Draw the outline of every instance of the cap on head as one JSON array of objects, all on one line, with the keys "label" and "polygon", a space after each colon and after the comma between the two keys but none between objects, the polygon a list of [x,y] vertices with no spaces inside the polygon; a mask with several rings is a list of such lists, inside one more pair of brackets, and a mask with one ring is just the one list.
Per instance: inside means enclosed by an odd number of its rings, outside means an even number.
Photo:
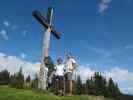
[{"label": "cap on head", "polygon": [[66,56],[68,57],[66,58],[72,58],[72,53],[70,52],[68,52]]},{"label": "cap on head", "polygon": [[58,65],[59,64],[62,64],[63,62],[63,60],[60,56],[57,60]]}]

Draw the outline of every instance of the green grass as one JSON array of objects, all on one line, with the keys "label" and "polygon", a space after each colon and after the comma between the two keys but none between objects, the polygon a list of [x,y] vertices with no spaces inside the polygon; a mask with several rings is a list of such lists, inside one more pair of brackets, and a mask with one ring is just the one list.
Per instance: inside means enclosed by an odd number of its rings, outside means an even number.
[{"label": "green grass", "polygon": [[0,100],[109,100],[102,97],[88,96],[68,96],[70,97],[66,96],[59,96],[53,95],[53,94],[46,91],[44,92],[35,90],[27,89],[19,89],[11,88],[7,86],[0,86]]}]

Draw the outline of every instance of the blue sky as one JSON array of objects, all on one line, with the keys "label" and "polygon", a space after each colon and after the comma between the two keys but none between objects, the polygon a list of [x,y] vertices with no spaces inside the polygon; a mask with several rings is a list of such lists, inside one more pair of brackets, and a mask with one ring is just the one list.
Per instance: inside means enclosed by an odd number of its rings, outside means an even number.
[{"label": "blue sky", "polygon": [[40,61],[41,55],[42,38],[44,30],[42,26],[32,17],[32,11],[38,9],[42,14],[46,16],[48,6],[54,6],[54,17],[53,24],[57,30],[62,33],[61,40],[57,40],[52,36],[51,41],[50,54],[54,60],[60,56],[64,58],[67,51],[71,50],[78,63],[86,65],[87,64],[91,65],[93,69],[100,70],[107,70],[117,66],[122,69],[124,69],[133,74],[133,38],[132,40],[133,34],[133,27],[132,29],[133,23],[133,0],[1,0],[0,3],[0,52],[6,53],[7,55],[11,55],[23,58],[28,61],[34,63]]}]

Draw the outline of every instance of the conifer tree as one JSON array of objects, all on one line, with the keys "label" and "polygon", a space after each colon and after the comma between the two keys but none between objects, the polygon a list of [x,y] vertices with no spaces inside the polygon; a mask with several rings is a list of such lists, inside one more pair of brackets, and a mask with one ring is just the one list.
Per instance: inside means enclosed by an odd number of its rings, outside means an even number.
[{"label": "conifer tree", "polygon": [[95,86],[94,81],[92,76],[89,80],[89,77],[86,82],[86,93],[88,94],[95,95]]},{"label": "conifer tree", "polygon": [[20,68],[19,72],[18,72],[13,75],[11,75],[10,80],[10,85],[13,87],[19,88],[23,88],[24,84],[24,76],[22,72],[22,68]]},{"label": "conifer tree", "polygon": [[31,79],[30,75],[28,75],[26,79],[26,83],[30,83]]},{"label": "conifer tree", "polygon": [[108,96],[111,97],[116,97],[120,95],[121,93],[117,85],[118,84],[115,84],[113,80],[112,79],[112,78],[109,79],[108,88]]},{"label": "conifer tree", "polygon": [[0,72],[0,85],[8,85],[10,81],[10,73],[6,70],[4,70]]},{"label": "conifer tree", "polygon": [[82,92],[82,82],[80,76],[77,77],[77,82],[75,88],[75,93],[76,95],[80,95]]},{"label": "conifer tree", "polygon": [[37,89],[38,89],[38,78],[37,74],[35,74],[35,78],[32,80],[31,87]]}]

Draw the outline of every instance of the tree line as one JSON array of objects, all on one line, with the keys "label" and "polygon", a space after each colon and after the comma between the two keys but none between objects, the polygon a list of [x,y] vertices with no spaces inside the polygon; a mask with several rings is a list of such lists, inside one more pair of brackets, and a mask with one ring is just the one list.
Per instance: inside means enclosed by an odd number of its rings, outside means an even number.
[{"label": "tree line", "polygon": [[77,77],[77,82],[75,86],[75,94],[77,95],[86,94],[99,96],[110,97],[114,98],[119,96],[122,95],[122,94],[117,84],[117,83],[114,82],[112,78],[109,78],[108,80],[104,77],[98,72],[95,72],[95,73],[92,77],[87,79],[85,83],[82,83],[80,76]]},{"label": "tree line", "polygon": [[[82,83],[82,80],[80,76],[77,77],[77,80],[75,84],[74,90],[74,94],[77,95],[92,95],[108,97],[117,97],[121,95],[122,95],[122,94],[117,84],[117,83],[114,82],[112,78],[109,78],[108,80],[104,77],[98,72],[95,72],[95,73],[92,77],[87,79],[85,83]],[[28,75],[25,79],[23,74],[22,72],[22,68],[20,68],[20,70],[12,75],[10,75],[10,73],[6,70],[1,71],[0,74],[0,85],[8,85],[12,87],[19,88],[33,88],[37,89],[38,85],[38,78],[36,74],[34,78],[35,79],[31,79],[30,75]]]},{"label": "tree line", "polygon": [[0,74],[0,85],[8,85],[12,87],[21,89],[24,88],[37,88],[38,86],[38,81],[37,74],[34,79],[31,79],[30,75],[28,75],[25,79],[22,71],[22,68],[20,68],[18,72],[17,72],[12,75],[10,74],[11,73],[6,70],[1,71]]}]

